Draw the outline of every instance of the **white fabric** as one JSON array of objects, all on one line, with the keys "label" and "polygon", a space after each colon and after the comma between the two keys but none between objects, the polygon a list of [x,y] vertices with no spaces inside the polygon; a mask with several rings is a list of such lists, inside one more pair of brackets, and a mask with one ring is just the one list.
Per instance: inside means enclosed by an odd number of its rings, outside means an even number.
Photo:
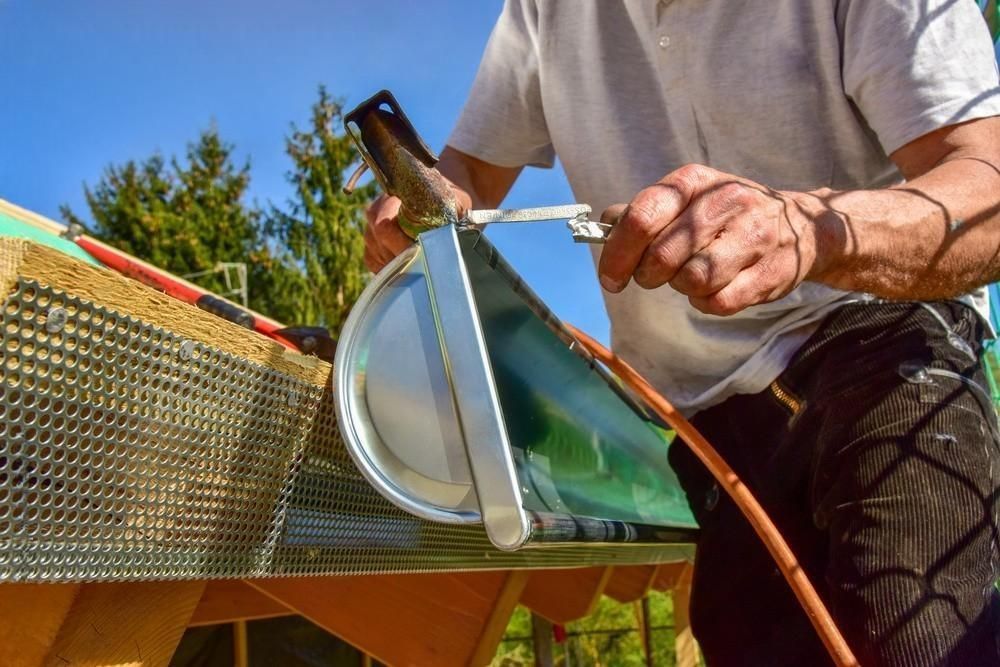
[{"label": "white fabric", "polygon": [[[962,121],[1000,114],[997,68],[987,27],[971,0],[508,0],[490,39],[468,101],[448,144],[497,166],[550,165],[558,153],[578,201],[588,203],[598,212],[611,204],[629,201],[639,190],[686,163],[701,163],[781,189],[864,188],[883,186],[901,180],[887,154],[933,129]],[[824,315],[852,296],[808,282],[783,299],[724,318],[701,314],[669,286],[648,292],[631,284],[622,294],[605,294],[615,350],[689,414],[735,394],[759,392],[775,379]]]}]

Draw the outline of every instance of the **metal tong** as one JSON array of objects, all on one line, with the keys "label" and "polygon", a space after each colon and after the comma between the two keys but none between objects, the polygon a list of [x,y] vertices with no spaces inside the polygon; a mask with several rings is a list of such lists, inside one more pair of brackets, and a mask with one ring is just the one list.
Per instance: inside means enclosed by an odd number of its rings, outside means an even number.
[{"label": "metal tong", "polygon": [[350,193],[366,170],[370,169],[385,192],[402,200],[398,224],[404,232],[413,239],[422,231],[450,224],[462,227],[490,224],[566,220],[575,242],[604,243],[611,226],[590,220],[591,208],[584,204],[515,209],[490,209],[470,210],[461,215],[451,185],[435,167],[438,159],[422,140],[392,94],[383,89],[344,116],[345,129],[361,153],[363,161],[349,179],[344,190]]}]

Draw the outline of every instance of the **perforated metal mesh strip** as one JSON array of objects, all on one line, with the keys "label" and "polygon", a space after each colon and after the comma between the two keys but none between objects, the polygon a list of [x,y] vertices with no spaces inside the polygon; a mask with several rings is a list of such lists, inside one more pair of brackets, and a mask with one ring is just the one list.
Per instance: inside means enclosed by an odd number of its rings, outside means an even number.
[{"label": "perforated metal mesh strip", "polygon": [[37,581],[166,579],[571,566],[604,563],[655,562],[680,558],[688,547],[671,546],[573,547],[506,553],[494,549],[479,526],[457,527],[418,520],[388,503],[363,480],[345,450],[337,427],[330,388],[319,388],[148,324],[29,281],[21,281],[5,301],[3,313],[3,359],[0,408],[0,580]]}]

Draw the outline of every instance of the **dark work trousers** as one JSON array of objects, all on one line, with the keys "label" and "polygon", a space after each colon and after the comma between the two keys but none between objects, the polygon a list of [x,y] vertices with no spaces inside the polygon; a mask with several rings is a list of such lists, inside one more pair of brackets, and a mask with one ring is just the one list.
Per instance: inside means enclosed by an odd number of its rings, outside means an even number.
[{"label": "dark work trousers", "polygon": [[[880,303],[849,304],[831,314],[770,388],[758,394],[736,396],[695,416],[694,422],[754,492],[782,532],[863,666],[999,666],[1000,605],[994,585],[1000,573],[997,524],[1000,487],[1000,451],[995,418],[980,360],[984,326],[973,310],[956,302]],[[702,529],[696,555],[691,615],[693,629],[709,665],[830,665],[826,652],[769,554],[741,514],[685,446],[678,444],[669,453]]]}]

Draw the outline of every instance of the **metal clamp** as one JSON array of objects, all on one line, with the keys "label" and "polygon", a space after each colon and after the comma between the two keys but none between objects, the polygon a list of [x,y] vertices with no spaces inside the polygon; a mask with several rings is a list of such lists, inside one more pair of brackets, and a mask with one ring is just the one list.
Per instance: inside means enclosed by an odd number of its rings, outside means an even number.
[{"label": "metal clamp", "polygon": [[465,226],[505,223],[519,223],[547,221],[564,219],[572,234],[574,241],[581,243],[605,243],[611,225],[590,220],[591,207],[585,204],[566,205],[515,209],[487,209],[468,211],[461,224]]}]

